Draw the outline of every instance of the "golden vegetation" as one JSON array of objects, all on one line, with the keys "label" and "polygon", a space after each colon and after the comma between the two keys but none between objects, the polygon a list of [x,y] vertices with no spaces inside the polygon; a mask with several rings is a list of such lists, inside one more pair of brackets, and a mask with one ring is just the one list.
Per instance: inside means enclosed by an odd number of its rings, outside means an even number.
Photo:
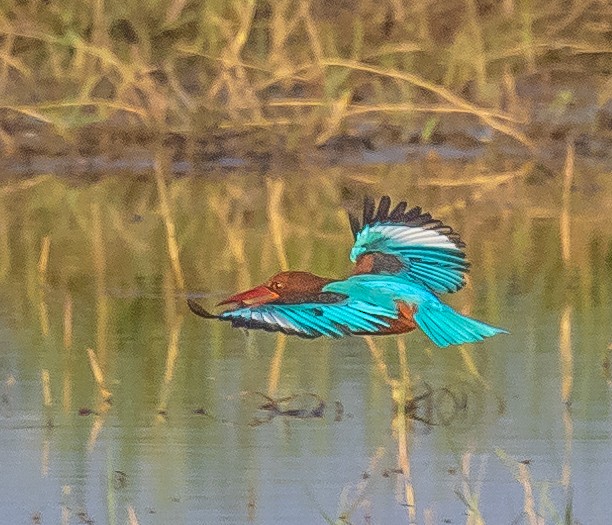
[{"label": "golden vegetation", "polygon": [[[0,115],[0,141],[9,152],[18,146],[15,136],[25,130],[50,128],[62,139],[71,139],[81,130],[90,129],[79,146],[84,152],[96,142],[105,150],[122,141],[144,140],[166,132],[203,137],[226,129],[236,133],[262,128],[270,141],[291,148],[307,137],[313,144],[322,144],[333,136],[357,130],[368,114],[386,126],[421,128],[426,136],[446,114],[461,113],[532,148],[534,138],[524,133],[530,110],[519,95],[518,81],[536,72],[545,77],[552,75],[558,65],[576,78],[588,74],[598,87],[600,106],[610,97],[609,84],[596,80],[605,76],[610,51],[604,3],[491,1],[444,2],[363,1],[333,4],[319,0],[247,0],[213,1],[165,0],[146,4],[113,0],[55,3],[4,0],[0,12]],[[101,128],[108,130],[115,139],[97,137]],[[561,104],[573,102],[561,93],[555,100]]]}]

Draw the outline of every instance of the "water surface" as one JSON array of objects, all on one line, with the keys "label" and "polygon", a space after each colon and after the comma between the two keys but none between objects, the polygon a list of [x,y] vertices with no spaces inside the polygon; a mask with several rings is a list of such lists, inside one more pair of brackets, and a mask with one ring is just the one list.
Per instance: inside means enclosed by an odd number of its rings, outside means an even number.
[{"label": "water surface", "polygon": [[[604,523],[612,510],[607,491],[612,482],[611,366],[612,320],[612,190],[605,168],[578,161],[568,194],[563,195],[563,172],[543,173],[530,163],[492,166],[479,160],[429,158],[391,167],[374,165],[284,173],[231,170],[157,181],[153,173],[112,175],[90,184],[53,175],[7,183],[0,192],[0,452],[4,482],[0,505],[6,523],[135,523],[147,524],[240,523],[480,523],[534,523],[540,517],[546,522]],[[378,338],[371,349],[362,338],[311,341],[237,330],[192,316],[184,303],[188,293],[209,307],[227,294],[259,282],[285,266],[337,277],[348,274],[351,237],[343,207],[357,208],[363,194],[387,193],[430,210],[462,233],[472,265],[469,287],[446,299],[459,309],[511,331],[478,345],[437,349],[422,335]],[[112,400],[105,403],[93,377],[87,349],[93,349]],[[175,227],[180,270],[170,262],[167,226]],[[293,396],[275,412],[260,408],[270,400]],[[50,398],[45,399],[43,375],[48,374]],[[301,417],[283,414],[284,409],[296,409]],[[169,209],[158,206],[163,193]],[[181,274],[187,291],[180,291]]]}]

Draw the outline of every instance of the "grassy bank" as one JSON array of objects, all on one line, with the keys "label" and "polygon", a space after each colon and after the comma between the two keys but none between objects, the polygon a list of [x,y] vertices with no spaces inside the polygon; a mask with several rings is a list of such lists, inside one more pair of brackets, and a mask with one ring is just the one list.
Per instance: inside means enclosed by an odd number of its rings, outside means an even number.
[{"label": "grassy bank", "polygon": [[147,143],[156,138],[172,136],[204,154],[219,155],[219,140],[227,151],[236,151],[235,143],[248,137],[251,152],[281,148],[288,151],[332,144],[339,139],[375,148],[382,143],[458,140],[480,142],[495,134],[534,150],[545,140],[563,138],[568,133],[610,132],[609,116],[605,104],[610,98],[609,67],[610,49],[603,3],[524,1],[488,2],[484,0],[405,2],[398,0],[325,3],[321,0],[248,0],[216,1],[162,0],[148,4],[111,0],[50,2],[3,0],[0,4],[0,142],[6,154],[63,154],[71,147],[83,155],[114,150],[118,145]]}]

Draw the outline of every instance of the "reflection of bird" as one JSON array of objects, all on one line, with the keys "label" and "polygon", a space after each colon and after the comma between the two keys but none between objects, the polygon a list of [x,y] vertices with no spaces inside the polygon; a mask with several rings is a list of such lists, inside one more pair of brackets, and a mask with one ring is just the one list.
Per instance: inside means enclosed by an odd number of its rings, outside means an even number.
[{"label": "reflection of bird", "polygon": [[437,346],[476,342],[505,331],[460,314],[439,300],[438,294],[455,292],[465,285],[464,276],[469,267],[463,251],[464,244],[453,230],[417,207],[407,210],[406,202],[401,202],[390,212],[390,197],[384,196],[380,200],[377,210],[373,200],[366,197],[362,222],[348,214],[355,241],[349,257],[355,264],[352,275],[344,280],[332,280],[301,271],[281,272],[255,288],[232,296],[220,303],[233,307],[216,315],[208,312],[192,300],[188,301],[191,310],[201,317],[231,321],[233,326],[282,332],[309,338],[328,336],[401,334],[420,328]]}]

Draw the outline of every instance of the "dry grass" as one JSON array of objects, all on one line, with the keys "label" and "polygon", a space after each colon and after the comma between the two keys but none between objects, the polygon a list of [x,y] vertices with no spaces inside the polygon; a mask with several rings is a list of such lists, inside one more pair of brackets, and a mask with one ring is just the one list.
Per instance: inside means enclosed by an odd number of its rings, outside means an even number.
[{"label": "dry grass", "polygon": [[[118,130],[127,141],[135,128],[139,136],[175,133],[203,137],[222,129],[264,128],[294,144],[322,144],[332,136],[356,130],[364,115],[376,112],[378,121],[405,128],[417,111],[432,116],[455,112],[471,115],[488,127],[533,149],[535,140],[524,132],[529,110],[516,93],[517,80],[540,70],[545,76],[558,65],[578,74],[605,75],[609,44],[606,40],[605,7],[602,3],[561,2],[449,2],[434,0],[424,10],[419,2],[359,0],[351,10],[316,0],[202,2],[198,0],[165,0],[151,4],[85,1],[74,10],[70,4],[31,6],[15,0],[5,0],[0,15],[0,94],[5,99],[0,108],[0,141],[9,154],[21,146],[15,135],[21,128],[42,125],[69,142],[84,128]],[[610,97],[603,90],[601,104]]]},{"label": "dry grass", "polygon": [[166,231],[167,248],[169,257],[175,280],[176,287],[182,291],[185,287],[185,282],[179,256],[176,229],[169,202],[166,179],[169,175],[166,162],[163,156],[157,155],[154,169],[161,215],[163,219]]},{"label": "dry grass", "polygon": [[276,337],[276,342],[274,354],[271,360],[268,381],[268,396],[274,398],[277,394],[282,373],[282,365],[283,357],[286,347],[287,339],[284,334],[278,334]]},{"label": "dry grass", "polygon": [[49,372],[46,368],[41,371],[41,375],[43,398],[43,406],[48,409],[52,407],[52,398],[50,384],[50,377]]},{"label": "dry grass", "polygon": [[100,366],[97,359],[96,354],[92,348],[87,349],[87,353],[91,370],[96,384],[99,392],[102,398],[105,403],[110,403],[112,396],[111,392],[105,385],[105,380],[104,375]]}]

